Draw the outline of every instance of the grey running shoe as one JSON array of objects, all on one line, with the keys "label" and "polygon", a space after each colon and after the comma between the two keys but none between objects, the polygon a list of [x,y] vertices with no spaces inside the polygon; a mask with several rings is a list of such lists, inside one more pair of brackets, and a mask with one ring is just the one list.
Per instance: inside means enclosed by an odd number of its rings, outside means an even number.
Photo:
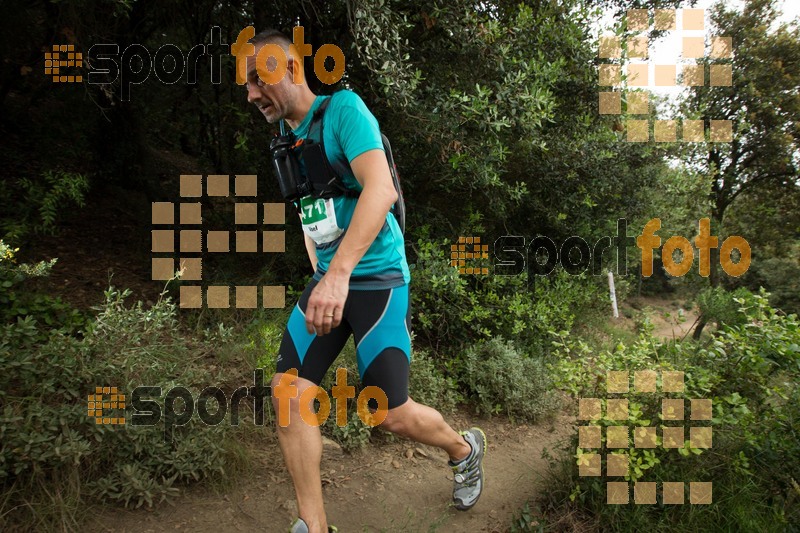
[{"label": "grey running shoe", "polygon": [[483,431],[476,426],[469,430],[460,433],[472,448],[470,454],[463,460],[456,464],[449,462],[454,474],[454,485],[453,500],[456,508],[460,510],[467,510],[474,506],[480,496],[484,486],[484,476],[482,464],[486,449],[486,437]]},{"label": "grey running shoe", "polygon": [[[288,533],[308,533],[309,531],[307,524],[299,517],[293,524],[290,529]],[[328,533],[337,533],[338,529],[334,526],[328,526]]]}]

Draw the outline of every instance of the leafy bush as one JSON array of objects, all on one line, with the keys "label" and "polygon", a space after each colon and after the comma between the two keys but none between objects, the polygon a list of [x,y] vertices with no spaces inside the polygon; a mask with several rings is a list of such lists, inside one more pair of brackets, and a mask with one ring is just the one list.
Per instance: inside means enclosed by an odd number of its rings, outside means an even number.
[{"label": "leafy bush", "polygon": [[527,357],[519,352],[514,343],[498,337],[466,350],[460,372],[460,378],[480,412],[487,414],[503,413],[511,417],[526,421],[535,421],[554,412],[559,406],[560,402],[554,391],[550,370],[537,358]]},{"label": "leafy bush", "polygon": [[735,300],[742,298],[748,298],[752,299],[750,291],[744,288],[740,288],[730,292],[721,287],[710,287],[700,293],[697,298],[698,307],[705,322],[709,323],[714,322],[719,326],[724,325],[735,326],[743,324],[747,318],[744,314],[739,312],[739,306]]},{"label": "leafy bush", "polygon": [[343,426],[338,426],[336,422],[335,409],[335,401],[332,406],[331,414],[323,425],[323,431],[342,447],[342,449],[348,452],[352,452],[364,448],[369,442],[373,428],[362,421],[358,414],[355,400],[348,400],[347,423]]},{"label": "leafy bush", "polygon": [[462,347],[498,336],[515,339],[520,346],[547,348],[550,332],[568,329],[572,326],[577,310],[599,300],[600,283],[583,275],[572,276],[561,270],[548,277],[539,278],[529,284],[525,274],[510,276],[501,275],[473,276],[459,275],[457,268],[450,266],[449,247],[447,241],[435,242],[427,239],[425,231],[419,230],[423,237],[416,242],[417,261],[412,267],[412,304],[415,315],[415,332],[418,338],[438,353]]},{"label": "leafy bush", "polygon": [[189,343],[178,334],[175,304],[168,299],[159,300],[150,310],[140,304],[128,307],[124,302],[129,293],[109,289],[94,324],[74,337],[58,329],[46,329],[30,315],[0,328],[0,400],[0,483],[6,496],[0,501],[0,528],[21,527],[36,529],[77,529],[80,510],[88,500],[117,502],[133,507],[157,503],[177,491],[178,485],[220,475],[236,466],[235,441],[224,438],[230,428],[225,424],[206,426],[195,416],[185,425],[175,429],[174,440],[165,439],[164,418],[154,427],[108,426],[95,424],[86,411],[87,394],[94,392],[96,386],[116,386],[128,395],[137,385],[162,386],[161,406],[167,391],[177,385],[187,386],[196,395],[200,386],[223,381],[200,363],[212,346],[203,342]]},{"label": "leafy bush", "polygon": [[251,335],[247,347],[248,351],[255,353],[255,367],[265,369],[266,376],[271,376],[276,370],[277,359],[285,325],[282,325],[275,322],[254,322],[258,329],[255,335]]},{"label": "leafy bush", "polygon": [[0,219],[0,228],[6,235],[16,240],[24,239],[31,233],[55,233],[59,221],[71,206],[83,206],[86,193],[89,189],[89,179],[81,174],[60,170],[51,171],[47,170],[37,179],[24,178],[12,179],[9,184],[0,185],[0,199],[4,205],[18,205],[13,217]]},{"label": "leafy bush", "polygon": [[410,373],[409,394],[414,401],[434,408],[441,412],[445,413],[453,411],[460,398],[454,378],[447,377],[437,366],[436,362],[430,353],[424,350],[417,350],[413,353]]},{"label": "leafy bush", "polygon": [[[798,523],[800,512],[796,503],[800,465],[786,458],[800,456],[800,445],[795,433],[800,414],[800,323],[795,315],[786,316],[769,306],[766,292],[732,300],[737,307],[736,317],[728,317],[711,342],[701,345],[691,341],[659,343],[644,333],[633,345],[618,344],[614,350],[597,351],[563,333],[556,342],[560,358],[553,366],[558,386],[577,397],[600,398],[607,396],[606,371],[677,370],[685,372],[685,392],[668,396],[682,399],[689,410],[689,399],[710,398],[713,404],[713,449],[690,448],[688,440],[679,449],[628,449],[632,467],[625,481],[713,481],[713,506],[678,505],[665,514],[661,506],[607,506],[605,479],[580,477],[576,467],[584,455],[576,436],[572,442],[573,463],[571,471],[552,480],[553,489],[546,497],[545,506],[563,514],[589,512],[597,519],[599,529],[616,531],[661,530],[721,530],[784,531],[787,524]],[[632,392],[628,394],[630,426],[660,426],[661,394]],[[605,416],[596,422],[600,427],[619,424]],[[709,425],[693,421],[690,426]]]},{"label": "leafy bush", "polygon": [[15,256],[19,248],[12,248],[0,239],[0,323],[14,323],[19,318],[30,317],[47,326],[60,328],[66,332],[75,332],[87,324],[88,316],[72,308],[59,298],[55,298],[28,290],[29,279],[48,276],[57,259],[32,264],[16,264]]},{"label": "leafy bush", "polygon": [[[764,286],[770,293],[770,303],[788,313],[800,313],[800,245],[795,245],[793,254],[786,258],[770,257],[757,262],[752,269],[751,277],[759,281],[755,286]],[[753,286],[752,282],[748,281],[748,286]]]}]

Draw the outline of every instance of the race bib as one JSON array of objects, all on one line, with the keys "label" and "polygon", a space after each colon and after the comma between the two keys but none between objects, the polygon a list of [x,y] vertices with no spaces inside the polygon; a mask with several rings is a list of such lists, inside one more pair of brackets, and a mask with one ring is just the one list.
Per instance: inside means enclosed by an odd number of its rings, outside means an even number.
[{"label": "race bib", "polygon": [[323,244],[328,243],[336,239],[343,233],[343,229],[339,227],[337,223],[333,200],[332,198],[324,199],[307,196],[300,200],[300,205],[301,211],[300,215],[303,231],[307,235],[317,244]]}]

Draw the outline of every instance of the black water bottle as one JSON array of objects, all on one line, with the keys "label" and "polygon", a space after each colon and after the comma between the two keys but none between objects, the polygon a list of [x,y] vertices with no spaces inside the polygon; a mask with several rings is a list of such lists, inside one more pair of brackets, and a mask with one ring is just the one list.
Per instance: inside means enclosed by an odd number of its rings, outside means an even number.
[{"label": "black water bottle", "polygon": [[299,185],[301,181],[301,174],[299,162],[294,151],[294,145],[295,141],[293,135],[284,135],[282,136],[277,136],[270,142],[270,149],[272,156],[272,162],[279,184],[282,196],[288,201],[293,201],[299,199],[301,195],[299,189]]}]

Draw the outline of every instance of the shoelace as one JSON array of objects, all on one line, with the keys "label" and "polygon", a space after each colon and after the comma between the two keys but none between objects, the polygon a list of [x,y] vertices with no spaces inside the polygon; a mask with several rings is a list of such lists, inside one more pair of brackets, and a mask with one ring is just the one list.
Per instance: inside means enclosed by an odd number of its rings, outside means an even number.
[{"label": "shoelace", "polygon": [[471,487],[476,485],[480,477],[480,473],[477,467],[478,459],[477,461],[477,455],[466,461],[463,468],[460,468],[461,465],[455,466],[452,467],[455,474],[455,482],[462,486],[467,486]]}]

